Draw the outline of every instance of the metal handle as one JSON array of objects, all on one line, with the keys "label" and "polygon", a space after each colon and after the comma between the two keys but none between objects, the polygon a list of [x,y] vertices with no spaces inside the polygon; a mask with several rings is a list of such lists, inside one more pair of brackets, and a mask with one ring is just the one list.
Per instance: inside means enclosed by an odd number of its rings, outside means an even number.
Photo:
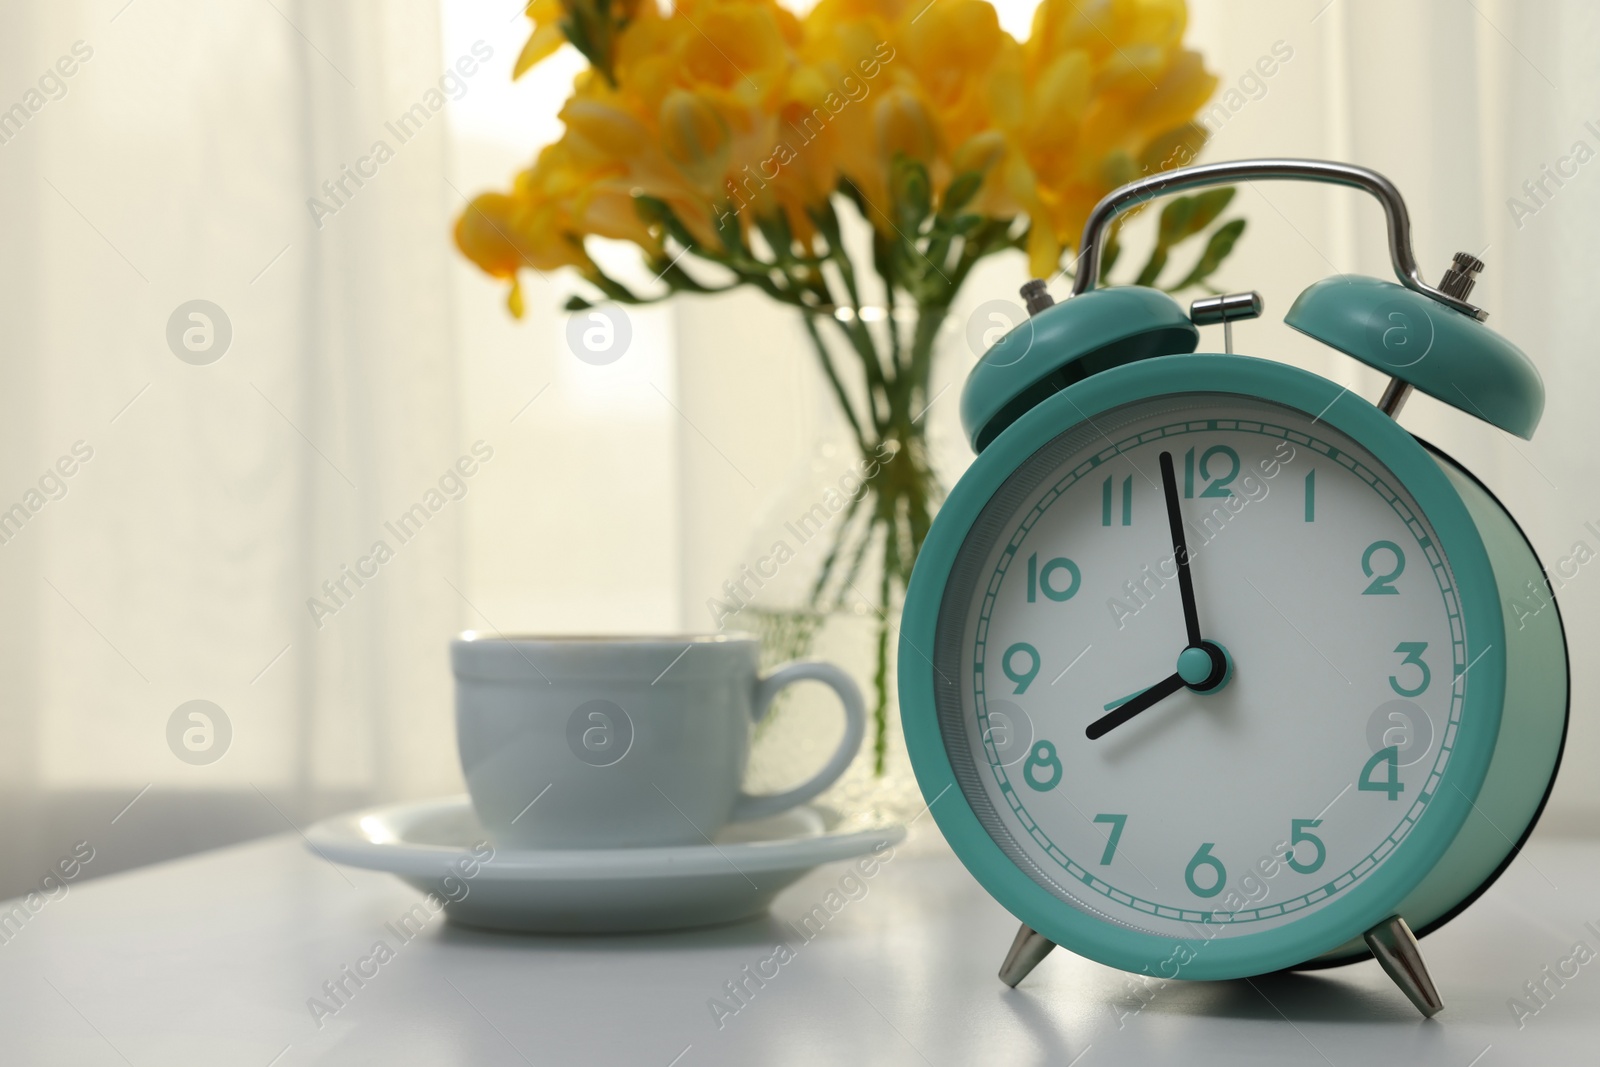
[{"label": "metal handle", "polygon": [[1073,292],[1075,296],[1094,288],[1099,277],[1103,235],[1112,221],[1131,208],[1164,195],[1239,181],[1288,179],[1340,185],[1361,189],[1375,196],[1386,212],[1391,262],[1398,278],[1404,286],[1482,322],[1488,314],[1478,307],[1427,284],[1420,275],[1412,249],[1409,214],[1399,191],[1388,179],[1375,171],[1352,165],[1318,160],[1265,158],[1202,165],[1168,171],[1125,185],[1102,198],[1085,222]]}]

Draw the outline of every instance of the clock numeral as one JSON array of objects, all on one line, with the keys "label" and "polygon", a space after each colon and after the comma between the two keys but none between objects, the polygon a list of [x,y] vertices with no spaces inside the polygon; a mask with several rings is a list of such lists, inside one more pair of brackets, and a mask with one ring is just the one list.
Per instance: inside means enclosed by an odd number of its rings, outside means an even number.
[{"label": "clock numeral", "polygon": [[1309,523],[1315,521],[1315,479],[1316,471],[1312,470],[1305,476],[1304,507],[1304,521]]},{"label": "clock numeral", "polygon": [[1428,689],[1431,679],[1431,671],[1421,656],[1428,646],[1426,642],[1400,642],[1393,651],[1405,654],[1402,665],[1415,665],[1421,672],[1420,682],[1413,688],[1402,687],[1395,675],[1389,676],[1389,682],[1392,688],[1398,695],[1408,698],[1418,696]]},{"label": "clock numeral", "polygon": [[[1060,782],[1063,776],[1063,767],[1053,744],[1045,739],[1036,742],[1024,764],[1023,777],[1029,787],[1036,791],[1043,792],[1054,789]],[[1038,772],[1042,770],[1049,770],[1049,779],[1041,781]]]},{"label": "clock numeral", "polygon": [[[1036,552],[1029,557],[1027,567],[1027,602],[1036,603],[1038,593],[1042,592],[1047,599],[1058,602],[1067,601],[1075,595],[1081,585],[1081,574],[1077,565],[1070,559],[1063,557],[1052,558],[1040,566],[1038,556]],[[1058,574],[1066,571],[1066,584],[1063,589]]]},{"label": "clock numeral", "polygon": [[[1291,823],[1290,849],[1284,854],[1284,860],[1291,869],[1302,874],[1311,874],[1321,868],[1326,858],[1325,846],[1319,837],[1305,831],[1320,826],[1321,819],[1293,819]],[[1302,842],[1309,842],[1314,851],[1314,858],[1309,862],[1301,862],[1297,856],[1296,847]]]},{"label": "clock numeral", "polygon": [[[1023,694],[1038,674],[1041,667],[1042,661],[1037,649],[1025,642],[1019,642],[1010,646],[1001,658],[1002,671],[1016,686],[1014,694]],[[1018,654],[1028,657],[1029,665],[1024,671],[1018,672],[1013,669],[1013,660]]]},{"label": "clock numeral", "polygon": [[[1390,801],[1398,800],[1400,794],[1406,788],[1399,778],[1399,746],[1389,746],[1378,750],[1367,762],[1362,769],[1358,782],[1358,790],[1386,792]],[[1387,779],[1381,781],[1375,780],[1373,775],[1380,765],[1386,765],[1388,769]]]},{"label": "clock numeral", "polygon": [[[1392,584],[1405,570],[1405,556],[1399,545],[1387,540],[1379,540],[1368,546],[1362,557],[1361,564],[1364,574],[1372,580],[1363,591],[1363,595],[1398,595],[1399,591]],[[1393,569],[1385,573],[1377,573],[1376,565],[1386,561],[1380,559],[1374,562],[1374,556],[1382,551],[1393,555]]]},{"label": "clock numeral", "polygon": [[[1121,489],[1121,509],[1120,526],[1131,526],[1133,477],[1129,475],[1124,479]],[[1102,526],[1109,527],[1113,525],[1113,485],[1114,477],[1108,476],[1103,483],[1102,498]]]},{"label": "clock numeral", "polygon": [[[1203,843],[1187,866],[1185,873],[1186,884],[1192,893],[1203,898],[1209,898],[1218,895],[1225,885],[1227,876],[1225,866],[1211,852],[1214,843]],[[1201,887],[1196,880],[1196,872],[1203,866],[1211,868],[1214,874],[1214,882],[1208,887]]]},{"label": "clock numeral", "polygon": [[1112,861],[1128,816],[1124,814],[1100,814],[1094,817],[1093,822],[1109,824],[1111,828],[1109,832],[1107,844],[1099,865],[1109,865]]},{"label": "clock numeral", "polygon": [[[1198,494],[1203,498],[1226,497],[1233,495],[1229,487],[1241,470],[1241,461],[1236,451],[1227,445],[1215,445],[1200,454],[1198,464],[1199,478],[1210,483]],[[1184,493],[1186,498],[1194,499],[1196,466],[1195,449],[1190,447],[1185,454]],[[1219,456],[1224,458],[1232,465],[1227,473],[1212,480],[1210,472],[1211,461]]]}]

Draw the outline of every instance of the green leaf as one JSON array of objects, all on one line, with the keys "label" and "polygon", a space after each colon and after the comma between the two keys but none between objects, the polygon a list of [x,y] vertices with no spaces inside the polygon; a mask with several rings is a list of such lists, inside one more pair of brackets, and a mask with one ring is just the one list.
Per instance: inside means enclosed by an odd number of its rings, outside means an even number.
[{"label": "green leaf", "polygon": [[893,257],[893,249],[899,245],[898,241],[892,242],[883,236],[877,228],[873,226],[873,260],[874,270],[885,279],[892,279],[897,277],[894,272]]},{"label": "green leaf", "polygon": [[807,209],[808,215],[828,242],[831,248],[842,248],[842,237],[840,221],[830,199],[824,199],[819,204]]},{"label": "green leaf", "polygon": [[853,203],[861,217],[870,222],[874,222],[873,214],[865,197],[852,181],[845,177],[841,177],[838,183],[838,190]]},{"label": "green leaf", "polygon": [[[647,225],[659,225],[665,233],[686,248],[695,249],[699,244],[667,203],[661,199],[642,194],[636,194],[633,199],[636,212]],[[719,216],[728,213],[725,211],[718,211]]]},{"label": "green leaf", "polygon": [[[1223,187],[1192,196],[1176,197],[1164,206],[1158,224],[1156,241],[1145,264],[1132,284],[1153,287],[1168,263],[1173,248],[1203,233],[1223,212],[1234,197],[1236,190],[1232,187]],[[1211,238],[1207,253],[1216,245],[1217,259],[1208,265],[1204,253],[1198,275],[1193,273],[1177,286],[1167,290],[1171,293],[1198,283],[1217,268],[1231,250],[1242,227],[1219,240],[1220,230]],[[1119,254],[1118,227],[1114,226],[1102,257],[1100,282],[1104,283]]]},{"label": "green leaf", "polygon": [[794,239],[786,214],[780,209],[771,215],[756,217],[757,226],[772,251],[776,261],[780,263],[789,263],[794,261],[793,248]]},{"label": "green leaf", "polygon": [[[1133,284],[1145,286],[1154,285],[1168,261],[1172,248],[1203,232],[1221,213],[1234,196],[1235,189],[1229,187],[1209,191],[1195,196],[1175,197],[1164,206],[1158,224],[1157,240],[1146,263]],[[1103,266],[1102,275],[1110,268]]]},{"label": "green leaf", "polygon": [[1159,241],[1152,250],[1148,260],[1137,276],[1133,284],[1141,286],[1149,286],[1153,285],[1168,261],[1169,243]]},{"label": "green leaf", "polygon": [[891,170],[891,192],[895,222],[907,240],[914,237],[933,209],[931,183],[926,167],[920,162],[899,154],[894,159]]},{"label": "green leaf", "polygon": [[1098,284],[1106,285],[1110,272],[1119,258],[1122,248],[1120,237],[1120,221],[1111,225],[1102,254]]},{"label": "green leaf", "polygon": [[671,292],[686,291],[704,293],[713,293],[725,291],[741,283],[737,280],[726,286],[708,286],[694,278],[676,262],[664,256],[649,261],[649,268],[655,274],[658,281],[665,283]]},{"label": "green leaf", "polygon": [[1166,291],[1176,292],[1203,282],[1220,267],[1223,262],[1231,253],[1237,241],[1245,229],[1247,220],[1235,219],[1220,227],[1211,234],[1204,251],[1194,268],[1180,283]]},{"label": "green leaf", "polygon": [[1012,238],[1011,229],[1016,220],[1012,218],[999,219],[985,218],[972,234],[968,235],[964,258],[975,261],[996,252],[1014,247],[1020,249],[1026,247],[1028,227],[1024,226],[1019,236]]},{"label": "green leaf", "polygon": [[976,232],[985,220],[983,216],[975,214],[961,214],[949,220],[941,226],[940,231],[950,238],[959,237],[969,237]]},{"label": "green leaf", "polygon": [[586,310],[594,306],[591,302],[581,296],[573,295],[568,298],[564,305],[564,309],[570,312]]},{"label": "green leaf", "polygon": [[1194,197],[1195,204],[1193,213],[1190,218],[1189,231],[1185,236],[1192,236],[1201,232],[1213,223],[1221,214],[1232,200],[1237,190],[1233,187],[1224,187],[1206,191]]},{"label": "green leaf", "polygon": [[609,82],[613,81],[607,56],[591,34],[589,24],[581,17],[570,14],[567,18],[562,19],[559,24],[568,40],[580,54],[584,56]]},{"label": "green leaf", "polygon": [[739,261],[749,260],[749,254],[744,242],[742,231],[737,214],[732,212],[721,212],[714,218],[714,226],[720,242],[729,258]]},{"label": "green leaf", "polygon": [[1161,217],[1158,240],[1170,246],[1178,244],[1201,233],[1217,219],[1234,197],[1235,191],[1231,186],[1207,191],[1192,197],[1179,197],[1170,202]]},{"label": "green leaf", "polygon": [[620,6],[614,12],[611,0],[563,0],[565,16],[560,22],[561,29],[569,42],[579,51],[614,89],[616,85],[614,61],[618,37],[631,21],[626,7]]},{"label": "green leaf", "polygon": [[636,193],[633,198],[636,213],[644,223],[655,225],[669,225],[675,218],[675,214],[664,200],[641,193]]},{"label": "green leaf", "polygon": [[1197,198],[1180,196],[1171,200],[1164,206],[1160,218],[1158,230],[1158,247],[1170,245],[1197,231],[1190,227],[1190,221],[1193,217]]},{"label": "green leaf", "polygon": [[974,171],[962,174],[953,179],[947,188],[941,202],[939,213],[941,217],[952,218],[976,196],[982,185],[984,176],[982,172]]}]

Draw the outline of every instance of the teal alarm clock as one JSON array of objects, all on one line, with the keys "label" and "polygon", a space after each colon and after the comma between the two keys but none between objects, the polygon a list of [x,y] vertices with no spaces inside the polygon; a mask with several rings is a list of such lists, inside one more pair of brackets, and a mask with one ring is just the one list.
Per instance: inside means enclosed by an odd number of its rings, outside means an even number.
[{"label": "teal alarm clock", "polygon": [[[907,591],[899,653],[900,700],[908,751],[921,789],[946,839],[977,880],[1023,924],[1000,973],[1013,986],[1057,945],[1111,966],[1164,979],[1225,979],[1376,958],[1425,1015],[1443,1007],[1416,942],[1466,908],[1512,861],[1535,823],[1557,773],[1568,719],[1569,672],[1563,627],[1534,548],[1496,497],[1464,468],[1396,422],[1407,394],[1416,388],[1507,433],[1530,439],[1543,411],[1543,385],[1526,355],[1489,329],[1468,297],[1482,262],[1462,253],[1436,288],[1419,276],[1404,201],[1389,180],[1365,168],[1312,160],[1255,160],[1178,169],[1122,187],[1098,204],[1085,226],[1073,295],[1057,305],[1036,280],[1023,288],[1030,316],[987,351],[965,384],[960,416],[977,455],[933,522]],[[1376,404],[1325,378],[1279,362],[1232,353],[1232,323],[1261,314],[1256,293],[1206,297],[1186,312],[1163,292],[1138,286],[1095,289],[1106,227],[1125,210],[1167,193],[1226,182],[1293,179],[1353,185],[1383,204],[1397,282],[1350,275],[1323,279],[1302,293],[1285,317],[1290,326],[1392,377]],[[1223,324],[1225,351],[1198,355],[1199,326]]]}]

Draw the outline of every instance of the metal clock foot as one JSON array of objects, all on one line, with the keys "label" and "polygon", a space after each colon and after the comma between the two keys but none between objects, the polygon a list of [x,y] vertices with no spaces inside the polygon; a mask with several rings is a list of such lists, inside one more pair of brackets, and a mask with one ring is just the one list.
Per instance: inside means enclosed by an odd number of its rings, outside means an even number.
[{"label": "metal clock foot", "polygon": [[1425,1017],[1432,1017],[1443,1009],[1443,1004],[1422,959],[1417,940],[1403,918],[1397,915],[1373,927],[1364,934],[1364,940],[1384,970]]},{"label": "metal clock foot", "polygon": [[1052,942],[1026,925],[1022,924],[999,971],[999,979],[1008,986],[1013,988],[1043,960],[1056,945]]}]

